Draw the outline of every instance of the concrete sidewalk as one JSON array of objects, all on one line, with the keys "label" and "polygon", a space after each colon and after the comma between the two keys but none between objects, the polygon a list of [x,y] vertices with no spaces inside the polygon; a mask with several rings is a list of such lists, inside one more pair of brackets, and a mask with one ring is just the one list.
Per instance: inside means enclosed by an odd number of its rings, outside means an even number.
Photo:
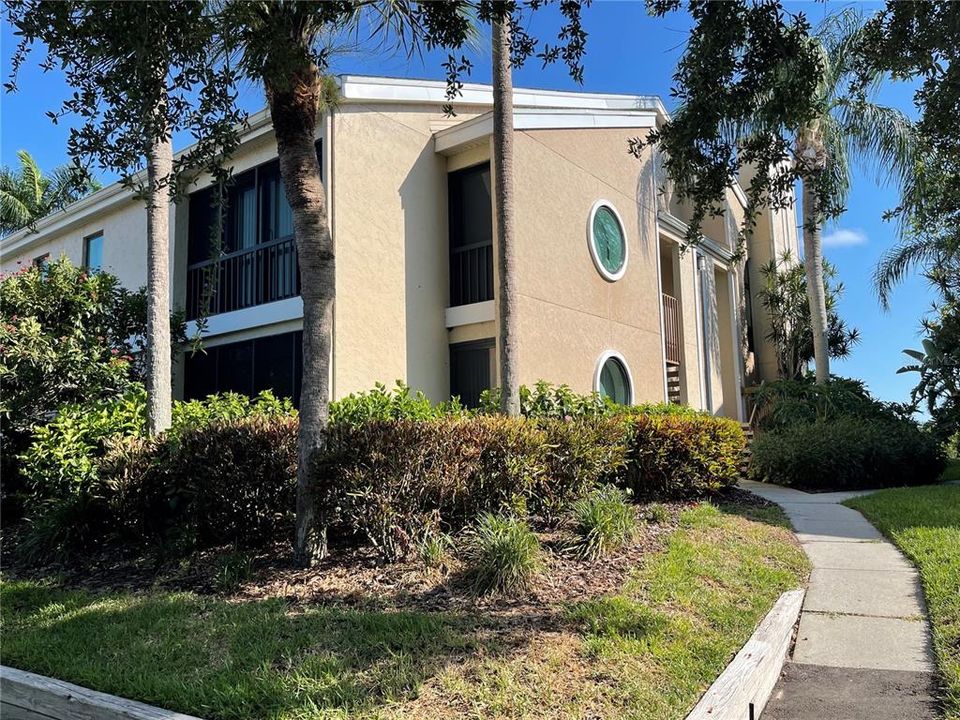
[{"label": "concrete sidewalk", "polygon": [[801,617],[794,651],[763,715],[764,720],[796,720],[812,718],[819,720],[936,719],[933,656],[919,576],[911,564],[861,514],[838,503],[862,493],[853,492],[812,494],[773,485],[742,480],[741,487],[780,505],[792,522],[796,534],[813,567]]}]

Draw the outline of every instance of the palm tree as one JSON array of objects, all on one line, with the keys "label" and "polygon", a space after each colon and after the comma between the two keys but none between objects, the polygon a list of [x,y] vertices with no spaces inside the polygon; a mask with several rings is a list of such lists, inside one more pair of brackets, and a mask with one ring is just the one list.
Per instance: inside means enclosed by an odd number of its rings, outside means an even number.
[{"label": "palm tree", "polygon": [[88,175],[86,171],[76,165],[63,165],[56,168],[48,175],[44,174],[28,151],[20,149],[17,154],[19,165],[18,170],[4,166],[0,171],[0,235],[6,235],[33,224],[50,213],[60,210],[102,186]]},{"label": "palm tree", "polygon": [[881,76],[876,72],[870,76],[863,92],[851,96],[848,90],[852,82],[863,76],[854,49],[860,41],[863,27],[860,15],[849,11],[827,18],[812,40],[817,46],[822,62],[823,71],[816,91],[816,104],[820,111],[797,130],[795,138],[795,153],[803,189],[803,228],[804,262],[810,307],[817,383],[829,380],[829,328],[823,277],[822,230],[825,220],[840,214],[850,190],[852,163],[858,163],[877,170],[882,177],[905,179],[913,167],[914,150],[912,125],[906,116],[898,110],[874,103]]},{"label": "palm tree", "polygon": [[511,58],[512,18],[507,10],[502,17],[492,21],[493,69],[492,77],[493,93],[493,146],[495,177],[495,199],[497,218],[498,291],[499,331],[498,343],[500,366],[501,408],[506,415],[519,415],[519,381],[516,367],[517,345],[516,318],[516,264],[514,242],[515,232],[513,179],[513,94]]}]

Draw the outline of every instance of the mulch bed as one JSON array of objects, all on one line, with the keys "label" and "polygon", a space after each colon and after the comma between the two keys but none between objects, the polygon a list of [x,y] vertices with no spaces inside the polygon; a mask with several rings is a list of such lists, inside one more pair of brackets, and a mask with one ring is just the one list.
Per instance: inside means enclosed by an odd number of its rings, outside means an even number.
[{"label": "mulch bed", "polygon": [[[544,551],[544,571],[537,576],[528,592],[518,597],[476,596],[463,576],[463,566],[454,552],[442,568],[427,568],[419,558],[385,564],[371,548],[332,548],[331,555],[316,567],[304,570],[291,565],[289,544],[282,543],[248,554],[246,578],[227,591],[219,580],[225,563],[238,555],[233,548],[218,548],[195,553],[188,558],[164,561],[148,555],[132,556],[111,548],[68,564],[56,561],[27,567],[16,557],[17,538],[22,529],[15,526],[4,528],[0,556],[5,579],[51,579],[60,587],[82,589],[94,592],[180,590],[213,595],[236,602],[281,598],[295,605],[340,604],[365,608],[432,611],[482,611],[507,618],[537,617],[547,608],[617,592],[632,571],[650,553],[662,548],[669,533],[676,527],[680,513],[689,503],[664,503],[669,519],[659,524],[644,520],[645,506],[637,506],[638,530],[633,541],[614,553],[597,560],[583,560],[565,550],[573,535],[562,528],[538,532]],[[714,501],[762,507],[772,504],[744,491],[732,488]]]}]

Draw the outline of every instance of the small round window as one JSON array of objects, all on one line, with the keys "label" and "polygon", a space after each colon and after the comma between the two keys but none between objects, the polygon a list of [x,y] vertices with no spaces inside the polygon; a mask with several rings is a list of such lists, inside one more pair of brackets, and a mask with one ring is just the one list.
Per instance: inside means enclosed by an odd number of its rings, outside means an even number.
[{"label": "small round window", "polygon": [[632,403],[632,385],[629,371],[623,358],[615,353],[607,353],[601,359],[598,365],[595,386],[602,397],[608,398],[617,404],[627,405]]},{"label": "small round window", "polygon": [[590,217],[588,237],[589,247],[594,264],[602,276],[609,281],[615,281],[621,278],[625,272],[628,256],[628,249],[623,224],[618,214],[610,203],[600,200],[593,206]]}]

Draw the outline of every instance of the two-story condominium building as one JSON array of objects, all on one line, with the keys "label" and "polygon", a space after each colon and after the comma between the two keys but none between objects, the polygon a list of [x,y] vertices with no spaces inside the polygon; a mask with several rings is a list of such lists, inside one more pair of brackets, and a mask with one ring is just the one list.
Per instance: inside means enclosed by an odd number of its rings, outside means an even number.
[{"label": "two-story condominium building", "polygon": [[[759,305],[750,292],[761,285],[756,268],[798,242],[792,211],[766,212],[750,240],[745,264],[731,256],[746,198],[736,185],[729,191],[723,216],[707,220],[702,243],[681,253],[686,213],[660,186],[656,158],[648,148],[639,159],[628,153],[628,142],[667,118],[657,97],[515,89],[515,195],[520,379],[525,385],[543,379],[583,392],[597,390],[622,402],[675,401],[742,419],[742,387],[777,372]],[[472,404],[483,389],[498,384],[495,219],[491,174],[492,96],[490,86],[466,85],[451,118],[443,113],[445,84],[431,81],[342,76],[342,102],[315,129],[337,255],[331,390],[335,398],[400,378],[437,401],[455,395]],[[211,179],[200,176],[192,192],[171,210],[171,304],[193,320],[202,312],[205,282],[217,278],[203,330],[205,352],[186,356],[175,370],[175,395],[190,398],[227,390],[251,393],[267,388],[296,398],[299,393],[302,303],[293,228],[278,171],[276,144],[267,112],[253,116],[236,156],[219,255],[211,255]],[[65,253],[76,263],[111,272],[132,289],[146,283],[146,216],[143,204],[117,183],[3,240],[0,255],[4,272]]]}]

